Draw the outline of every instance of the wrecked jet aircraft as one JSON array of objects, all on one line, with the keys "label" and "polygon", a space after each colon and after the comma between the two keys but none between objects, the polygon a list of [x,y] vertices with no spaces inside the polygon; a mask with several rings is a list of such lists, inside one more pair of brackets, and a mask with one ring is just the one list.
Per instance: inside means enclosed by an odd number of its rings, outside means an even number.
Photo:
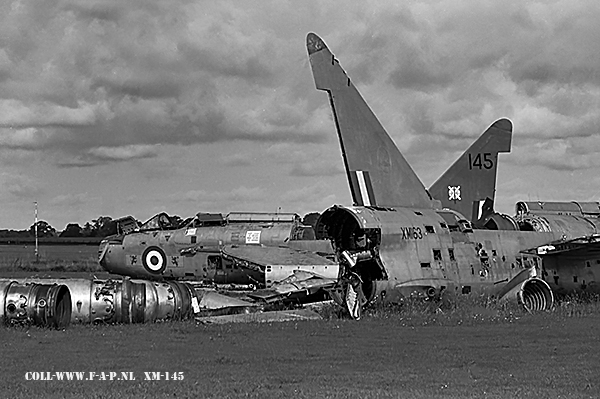
[{"label": "wrecked jet aircraft", "polygon": [[[311,256],[310,251],[333,259],[333,252],[328,240],[314,240],[315,234],[311,227],[299,225],[299,217],[293,214],[243,213],[231,213],[224,218],[219,214],[199,214],[183,228],[174,225],[166,213],[160,213],[139,227],[132,217],[120,219],[118,225],[119,235],[105,240],[100,247],[100,263],[108,271],[128,276],[149,278],[194,279],[200,278],[205,282],[219,284],[234,284],[240,286],[269,287],[275,283],[282,283],[293,271],[310,270],[315,274],[311,285],[323,288],[318,292],[321,297],[326,293],[323,289],[331,286],[331,278],[337,277],[339,266],[329,261],[324,264],[322,258]],[[464,209],[463,204],[473,204],[472,220],[476,221],[481,215],[483,199],[493,204],[498,152],[509,152],[512,134],[512,124],[506,119],[500,119],[491,125],[443,175],[434,184],[430,189],[444,205],[459,211]],[[297,294],[286,290],[285,296],[281,294],[270,296],[262,292],[263,300],[288,299]],[[452,190],[448,200],[444,200],[445,190]],[[302,299],[310,300],[312,294]],[[317,236],[322,237],[322,232],[317,232]],[[483,153],[481,160],[476,157]],[[283,245],[291,249],[277,247]]]},{"label": "wrecked jet aircraft", "polygon": [[[101,242],[99,249],[99,263],[107,271],[124,276],[153,279],[184,279],[202,281],[208,284],[227,284],[263,288],[292,274],[293,270],[305,270],[327,278],[338,277],[338,264],[327,257],[334,258],[329,240],[317,240],[312,226],[303,226],[297,213],[229,213],[225,218],[220,214],[199,213],[185,227],[173,229],[168,223],[169,218],[163,213],[155,216],[138,228],[116,236],[108,237]],[[255,259],[260,253],[261,261]],[[254,252],[253,248],[264,248]],[[269,256],[264,256],[265,250]]]},{"label": "wrecked jet aircraft", "polygon": [[[131,216],[117,220],[119,234],[104,240],[100,245],[99,262],[109,272],[132,277],[145,278],[161,277],[183,279],[200,279],[218,284],[231,284],[265,286],[288,276],[291,270],[287,265],[276,267],[278,274],[264,264],[248,269],[234,254],[249,246],[281,246],[319,254],[333,260],[333,252],[328,240],[323,240],[323,233],[301,224],[299,215],[288,213],[241,213],[233,212],[224,217],[220,214],[199,213],[182,227],[174,226],[167,213],[160,213],[139,226]],[[512,133],[512,123],[506,119],[500,119],[492,124],[432,186],[430,190],[435,199],[440,199],[441,206],[463,212],[469,211],[474,224],[490,213],[483,210],[493,207],[498,154],[502,152],[510,152]],[[327,277],[334,276],[337,271],[330,263],[321,266],[318,259],[316,264],[310,266],[310,270]],[[354,195],[362,205],[362,198],[359,192]],[[269,256],[277,256],[276,250],[272,250]],[[300,255],[298,262],[307,264]],[[254,263],[249,259],[246,264]]]},{"label": "wrecked jet aircraft", "polygon": [[[333,206],[322,214],[319,223],[332,241],[341,269],[341,275],[334,299],[348,308],[353,317],[359,318],[364,304],[377,300],[396,300],[400,297],[414,294],[433,297],[445,291],[460,293],[480,292],[515,297],[529,310],[549,309],[553,303],[554,297],[549,285],[540,277],[541,259],[537,254],[523,253],[524,249],[545,244],[561,237],[564,232],[507,231],[476,229],[457,211],[438,208],[421,182],[328,48],[317,35],[310,33],[307,37],[307,49],[317,89],[328,92],[353,200],[355,206]],[[478,153],[479,162],[485,170],[485,154]]]},{"label": "wrecked jet aircraft", "polygon": [[[555,293],[563,294],[575,292],[583,292],[600,293],[600,221],[600,202],[539,202],[521,201],[516,204],[516,214],[511,223],[504,223],[505,229],[515,229],[553,235],[555,239],[541,245],[535,245],[522,252],[541,257],[543,267],[542,276]],[[489,218],[503,220],[508,219],[506,215],[492,213]]]}]

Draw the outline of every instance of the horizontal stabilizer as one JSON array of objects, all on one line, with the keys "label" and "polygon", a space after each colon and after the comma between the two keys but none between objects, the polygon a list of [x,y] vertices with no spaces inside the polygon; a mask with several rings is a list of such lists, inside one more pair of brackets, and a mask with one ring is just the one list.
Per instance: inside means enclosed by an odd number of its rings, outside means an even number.
[{"label": "horizontal stabilizer", "polygon": [[512,124],[510,120],[502,118],[493,123],[430,188],[429,192],[434,199],[442,201],[442,207],[456,210],[474,222],[482,218],[482,207],[486,199],[490,200],[493,205],[495,195],[498,158],[498,152],[510,152],[512,137]]},{"label": "horizontal stabilizer", "polygon": [[307,48],[315,82],[316,88],[328,92],[353,200],[355,205],[391,207],[400,206],[424,208],[431,208],[432,204],[428,193],[393,141],[321,38],[310,32],[307,37]]}]

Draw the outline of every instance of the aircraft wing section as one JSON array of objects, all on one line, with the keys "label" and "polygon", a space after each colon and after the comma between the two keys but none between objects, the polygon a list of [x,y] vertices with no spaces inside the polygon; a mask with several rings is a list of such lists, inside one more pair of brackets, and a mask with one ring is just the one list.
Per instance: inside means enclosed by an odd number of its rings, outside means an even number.
[{"label": "aircraft wing section", "polygon": [[[326,290],[333,288],[337,282],[337,278],[325,278],[313,273],[300,270],[295,270],[292,275],[281,281],[274,284],[269,288],[258,290],[254,292],[246,294],[249,298],[259,299],[268,303],[277,301],[288,300],[292,300],[296,302],[309,302],[305,299],[315,295]],[[320,297],[321,300],[325,298]]]},{"label": "aircraft wing section", "polygon": [[267,287],[276,282],[281,281],[292,275],[295,270],[300,270],[313,273],[324,278],[330,278],[337,279],[339,270],[339,264],[316,254],[311,252],[293,249],[285,247],[243,246],[230,245],[225,247],[221,250],[222,255],[227,259],[233,260],[236,265],[242,267],[254,270],[264,270],[266,283]]},{"label": "aircraft wing section", "polygon": [[493,123],[431,187],[429,191],[433,198],[441,201],[444,208],[449,208],[459,212],[474,222],[480,219],[482,215],[482,207],[486,199],[490,199],[493,203],[495,195],[498,159],[498,152],[510,152],[512,137],[512,124],[510,120],[502,118]]},{"label": "aircraft wing section", "polygon": [[590,236],[580,237],[565,241],[560,241],[537,247],[525,252],[534,252],[543,257],[558,256],[560,255],[572,257],[579,257],[589,259],[600,258],[600,234],[595,234]]},{"label": "aircraft wing section", "polygon": [[222,249],[221,253],[226,259],[233,260],[236,265],[254,270],[259,269],[264,271],[267,288],[257,290],[246,295],[251,298],[261,300],[268,303],[289,300],[296,302],[308,302],[320,293],[316,300],[323,300],[326,289],[331,288],[336,284],[339,272],[339,264],[310,252],[294,250],[289,248],[281,247],[245,246],[230,246]]},{"label": "aircraft wing section", "polygon": [[433,206],[429,196],[424,186],[398,149],[390,137],[321,38],[310,32],[307,37],[307,49],[317,89],[328,92],[339,139],[346,171],[354,204],[360,206],[405,207],[429,208]]}]

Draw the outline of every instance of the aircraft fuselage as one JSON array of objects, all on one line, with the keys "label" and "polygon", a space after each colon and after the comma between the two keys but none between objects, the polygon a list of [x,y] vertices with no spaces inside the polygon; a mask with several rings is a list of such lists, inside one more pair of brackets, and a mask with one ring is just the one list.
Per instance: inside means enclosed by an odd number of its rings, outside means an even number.
[{"label": "aircraft fuselage", "polygon": [[492,294],[502,289],[506,283],[523,270],[533,268],[537,269],[538,277],[544,279],[554,290],[570,288],[569,281],[574,281],[572,289],[581,289],[581,284],[587,284],[589,289],[597,289],[589,283],[595,281],[600,267],[596,262],[581,262],[566,269],[550,262],[542,263],[542,258],[535,253],[522,252],[564,238],[564,231],[535,231],[471,229],[469,223],[456,212],[445,210],[399,208],[395,209],[334,206],[324,213],[321,220],[327,228],[340,262],[361,277],[363,292],[367,300],[394,300],[399,296],[418,295],[433,296],[445,290],[458,293],[483,292]]},{"label": "aircraft fuselage", "polygon": [[106,270],[112,273],[138,278],[194,279],[218,284],[265,285],[264,271],[237,267],[235,263],[223,259],[219,250],[225,245],[280,246],[331,253],[331,246],[328,240],[303,240],[296,236],[297,222],[277,221],[269,222],[235,223],[218,226],[189,227],[173,230],[140,231],[124,235],[110,237],[103,241],[99,249],[99,262]]}]

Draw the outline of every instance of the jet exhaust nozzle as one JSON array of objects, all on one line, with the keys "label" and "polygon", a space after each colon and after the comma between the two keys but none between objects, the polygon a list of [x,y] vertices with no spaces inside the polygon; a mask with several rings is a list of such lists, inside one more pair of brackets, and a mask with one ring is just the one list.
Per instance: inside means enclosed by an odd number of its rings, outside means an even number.
[{"label": "jet exhaust nozzle", "polygon": [[501,300],[509,300],[516,301],[524,307],[528,312],[543,311],[552,309],[554,302],[554,295],[549,285],[543,280],[535,276],[535,269],[525,269],[506,284],[503,289],[499,292],[498,297]]},{"label": "jet exhaust nozzle", "polygon": [[5,325],[31,325],[59,329],[67,327],[70,322],[72,314],[71,298],[70,291],[66,285],[53,283],[22,282],[9,280],[0,281],[0,313]]},{"label": "jet exhaust nozzle", "polygon": [[550,287],[545,281],[538,278],[532,278],[522,283],[520,292],[518,291],[519,302],[523,305],[525,309],[530,312],[549,310],[553,307],[554,301],[554,296]]}]

